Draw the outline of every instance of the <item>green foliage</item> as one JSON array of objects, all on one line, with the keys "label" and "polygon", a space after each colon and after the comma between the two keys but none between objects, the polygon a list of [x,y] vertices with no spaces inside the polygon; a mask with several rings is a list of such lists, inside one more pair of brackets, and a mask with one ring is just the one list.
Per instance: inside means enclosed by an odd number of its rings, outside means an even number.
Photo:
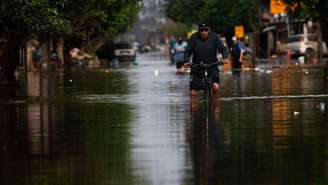
[{"label": "green foliage", "polygon": [[180,36],[185,37],[187,36],[187,34],[191,29],[189,25],[184,23],[175,23],[168,25],[167,28],[162,28],[167,30],[163,30],[164,32],[166,31],[168,35]]},{"label": "green foliage", "polygon": [[0,2],[0,8],[1,12],[0,17],[0,23],[2,27],[5,27],[9,30],[26,34],[30,33],[47,34],[57,34],[80,38],[83,40],[88,40],[96,37],[110,35],[112,36],[129,28],[135,20],[141,5],[139,0],[78,0],[74,1],[64,0],[6,0]]},{"label": "green foliage", "polygon": [[126,30],[132,25],[136,18],[140,8],[140,0],[120,0],[122,1],[114,0],[78,0],[66,3],[64,11],[73,26],[74,36],[82,37],[85,41],[91,39],[95,37],[107,35],[112,36],[116,34]]},{"label": "green foliage", "polygon": [[218,32],[222,32],[229,33],[233,32],[234,26],[238,24],[243,24],[246,28],[246,30],[250,30],[252,26],[252,22],[257,14],[256,11],[256,0],[235,0],[233,3],[229,1],[223,0],[200,0],[195,2],[191,0],[174,0],[169,3],[167,10],[168,16],[175,21],[179,21],[191,24],[196,24],[201,21],[205,21],[212,27],[214,31]]},{"label": "green foliage", "polygon": [[289,4],[297,3],[298,4],[295,9],[294,11],[290,11],[291,14],[296,17],[302,17],[300,18],[307,17],[317,18],[322,17],[327,17],[328,15],[328,1],[326,0],[284,0]]},{"label": "green foliage", "polygon": [[166,9],[168,16],[173,20],[179,22],[183,22],[188,23],[190,24],[199,22],[200,18],[200,10],[204,4],[202,0],[171,0]]},{"label": "green foliage", "polygon": [[71,30],[70,26],[67,20],[64,19],[56,7],[52,6],[47,0],[33,0],[29,1],[4,1],[0,3],[1,11],[4,14],[1,14],[0,18],[2,25],[13,31],[29,33],[33,32],[50,33],[69,33]]},{"label": "green foliage", "polygon": [[242,0],[237,0],[232,3],[225,0],[205,0],[205,5],[202,10],[202,15],[203,19],[210,23],[214,29],[220,32],[231,32],[234,30],[234,26],[240,24],[245,26],[246,30],[251,30],[251,21],[255,18],[252,16],[257,15],[255,8],[255,1],[253,0],[248,1]]}]

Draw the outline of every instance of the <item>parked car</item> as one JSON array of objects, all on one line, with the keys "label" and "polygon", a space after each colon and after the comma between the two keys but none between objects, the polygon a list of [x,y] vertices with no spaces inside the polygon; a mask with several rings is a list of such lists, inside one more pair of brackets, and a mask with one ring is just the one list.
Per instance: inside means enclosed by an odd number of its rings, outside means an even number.
[{"label": "parked car", "polygon": [[120,61],[134,61],[136,57],[136,52],[135,50],[130,44],[126,43],[119,43],[115,45],[115,54],[116,58]]},{"label": "parked car", "polygon": [[[287,50],[290,50],[293,57],[298,56],[304,56],[306,60],[310,59],[312,58],[314,53],[317,53],[318,47],[318,42],[315,34],[307,34],[307,36],[304,34],[298,34],[294,35],[290,35],[287,40],[286,47]],[[327,47],[325,42],[322,42],[322,53],[327,56],[328,52]]]}]

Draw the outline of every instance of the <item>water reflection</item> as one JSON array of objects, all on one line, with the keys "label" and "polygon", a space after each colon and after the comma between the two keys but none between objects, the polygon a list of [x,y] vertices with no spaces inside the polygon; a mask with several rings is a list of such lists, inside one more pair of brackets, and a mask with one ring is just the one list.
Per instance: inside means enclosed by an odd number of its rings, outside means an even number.
[{"label": "water reflection", "polygon": [[[251,85],[253,79],[244,76],[257,76],[259,74],[246,72],[241,74],[242,88],[236,88],[235,83],[223,92],[241,92],[241,96],[246,96],[250,94],[255,95],[260,91],[264,100],[259,96],[252,98],[239,99],[227,98],[222,102],[220,120],[218,123],[228,131],[222,131],[221,134],[229,132],[230,141],[231,145],[227,144],[229,153],[221,153],[221,155],[217,155],[217,161],[228,161],[231,163],[215,168],[222,173],[216,177],[216,181],[208,184],[291,184],[325,184],[327,181],[326,175],[328,170],[324,167],[327,161],[325,141],[327,140],[326,133],[326,112],[319,111],[318,105],[322,102],[327,102],[326,98],[317,98],[310,94],[326,94],[325,81],[322,80],[322,69],[308,68],[310,69],[297,68],[287,69],[273,69],[272,73],[260,74],[265,77],[261,79],[266,82],[266,87],[262,88],[261,83],[256,83],[259,85]],[[283,95],[295,95],[294,98],[290,97],[272,98],[276,95],[276,97]],[[216,149],[221,146],[219,140],[216,140]],[[270,95],[265,99],[266,94]],[[225,138],[220,142],[224,143]],[[296,98],[300,95],[302,98]]]},{"label": "water reflection", "polygon": [[[0,158],[1,163],[0,172],[0,184],[103,184],[132,184],[133,180],[129,163],[129,139],[130,135],[129,128],[132,107],[126,104],[112,104],[100,102],[96,99],[83,104],[76,97],[82,94],[90,92],[97,94],[106,93],[118,93],[125,94],[127,90],[126,76],[114,72],[110,74],[97,71],[74,70],[74,73],[41,73],[35,72],[26,74],[26,90],[18,89],[19,93],[22,97],[28,97],[28,101],[14,101],[1,107],[0,112],[1,133],[0,138],[1,143]],[[25,95],[20,92],[26,91]],[[71,78],[75,80],[70,82]]]},{"label": "water reflection", "polygon": [[[189,108],[188,104],[189,94],[186,90],[188,86],[188,76],[176,76],[174,66],[169,66],[169,61],[163,58],[160,55],[156,56],[145,56],[141,61],[140,67],[130,74],[131,83],[135,84],[134,89],[136,89],[135,96],[130,96],[130,102],[136,105],[135,116],[133,120],[133,127],[132,129],[133,137],[132,141],[133,147],[131,147],[134,170],[133,172],[137,180],[136,184],[186,184],[191,183],[192,175],[190,174],[191,166],[191,161],[189,157],[189,149],[184,136],[184,130],[185,126],[188,122]],[[158,70],[157,77],[154,73],[155,70]],[[184,183],[186,180],[188,183]]]},{"label": "water reflection", "polygon": [[[262,68],[256,71],[242,71],[238,74],[226,72],[221,74],[221,89],[220,100],[214,107],[212,117],[206,117],[201,110],[202,102],[196,102],[197,108],[193,111],[189,97],[189,75],[175,75],[175,66],[170,65],[168,60],[160,55],[138,56],[139,66],[126,66],[115,69],[95,69],[69,68],[57,73],[26,73],[27,85],[18,89],[9,89],[0,103],[0,184],[8,185],[53,184],[125,184],[168,184],[172,185],[189,184],[219,185],[228,184],[327,184],[327,162],[328,156],[326,144],[328,140],[327,111],[320,107],[328,104],[326,83],[323,77],[324,73],[321,68],[299,67]],[[27,101],[21,100],[27,97]]]}]

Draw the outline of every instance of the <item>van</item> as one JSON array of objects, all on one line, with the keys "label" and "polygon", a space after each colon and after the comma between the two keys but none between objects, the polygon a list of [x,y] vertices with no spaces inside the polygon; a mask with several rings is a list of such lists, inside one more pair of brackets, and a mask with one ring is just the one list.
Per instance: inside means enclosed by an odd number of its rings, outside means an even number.
[{"label": "van", "polygon": [[[286,47],[286,49],[291,51],[292,58],[293,57],[304,56],[306,60],[311,59],[314,55],[314,53],[317,53],[318,47],[318,43],[317,39],[316,34],[310,33],[312,34],[300,34],[290,35],[287,40]],[[328,53],[327,47],[325,42],[322,42],[322,51],[323,55],[327,55]]]},{"label": "van", "polygon": [[120,61],[134,61],[136,58],[136,53],[135,49],[133,49],[132,45],[131,45],[127,43],[119,43],[115,45],[115,54],[116,58]]}]

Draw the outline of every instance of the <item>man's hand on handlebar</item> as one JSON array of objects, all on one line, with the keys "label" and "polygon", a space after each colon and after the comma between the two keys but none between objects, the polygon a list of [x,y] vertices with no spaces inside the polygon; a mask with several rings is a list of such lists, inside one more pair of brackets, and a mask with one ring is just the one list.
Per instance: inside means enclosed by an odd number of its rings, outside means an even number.
[{"label": "man's hand on handlebar", "polygon": [[184,66],[186,68],[190,68],[191,67],[191,63],[184,63],[183,67]]},{"label": "man's hand on handlebar", "polygon": [[228,59],[226,58],[222,59],[221,58],[218,62],[218,65],[223,65],[228,63]]},{"label": "man's hand on handlebar", "polygon": [[[198,65],[214,65],[212,64],[216,65],[214,64],[220,65],[227,64],[228,63],[228,59],[226,58],[227,59],[223,59],[217,62],[218,63],[208,64],[195,64]],[[189,63],[184,63],[183,67],[184,66],[186,68],[190,68],[193,64],[188,62]]]}]

